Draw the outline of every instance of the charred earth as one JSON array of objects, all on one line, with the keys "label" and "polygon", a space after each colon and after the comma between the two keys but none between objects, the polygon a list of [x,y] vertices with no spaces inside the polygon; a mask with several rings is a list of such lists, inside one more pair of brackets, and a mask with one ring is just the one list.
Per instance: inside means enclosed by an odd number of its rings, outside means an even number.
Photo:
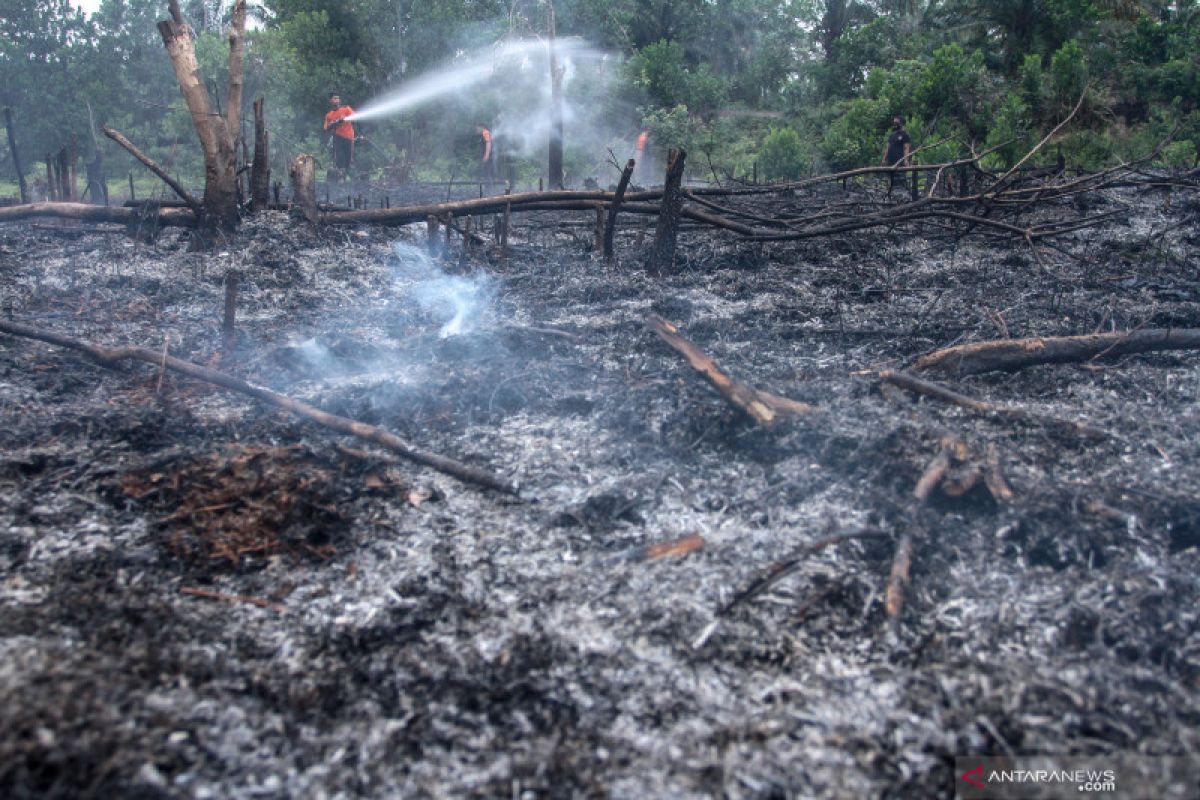
[{"label": "charred earth", "polygon": [[[1200,371],[1194,352],[1151,353],[947,379],[956,391],[1029,412],[1021,417],[980,414],[878,382],[877,373],[958,341],[1200,325],[1200,196],[1115,188],[1087,200],[1120,216],[1039,245],[982,233],[957,238],[933,222],[795,242],[740,242],[717,230],[683,230],[676,275],[651,280],[640,267],[652,222],[635,218],[619,230],[615,262],[595,257],[590,217],[560,213],[525,214],[513,228],[505,255],[489,240],[427,256],[424,227],[311,230],[276,212],[257,216],[223,252],[188,253],[187,234],[169,230],[147,244],[115,231],[41,225],[0,227],[0,295],[5,317],[94,343],[159,349],[395,433],[519,485],[519,498],[471,486],[234,394],[144,364],[100,366],[77,352],[0,334],[0,793],[7,797],[928,797],[952,794],[954,754],[1134,752],[1194,756],[1200,748]],[[733,409],[645,324],[658,314],[741,381],[817,408],[763,427]],[[913,491],[949,437],[962,445],[954,470],[992,455],[1013,496],[945,484],[919,500]],[[239,273],[236,338],[226,347],[220,332],[225,276]],[[902,605],[888,592],[895,551],[906,538],[912,546]],[[737,593],[800,553],[789,575],[740,603]],[[853,534],[817,550],[805,546],[836,534]]]}]

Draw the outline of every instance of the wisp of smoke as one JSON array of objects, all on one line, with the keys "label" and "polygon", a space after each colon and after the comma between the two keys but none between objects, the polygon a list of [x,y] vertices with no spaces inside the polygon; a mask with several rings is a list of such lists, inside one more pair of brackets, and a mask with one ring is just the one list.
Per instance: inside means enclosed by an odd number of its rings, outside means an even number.
[{"label": "wisp of smoke", "polygon": [[490,307],[494,294],[493,282],[485,276],[467,277],[448,275],[421,249],[403,242],[393,243],[394,262],[394,274],[397,280],[397,290],[402,299],[410,299],[422,311],[442,324],[439,336],[445,338],[470,332],[476,327],[485,311]]}]

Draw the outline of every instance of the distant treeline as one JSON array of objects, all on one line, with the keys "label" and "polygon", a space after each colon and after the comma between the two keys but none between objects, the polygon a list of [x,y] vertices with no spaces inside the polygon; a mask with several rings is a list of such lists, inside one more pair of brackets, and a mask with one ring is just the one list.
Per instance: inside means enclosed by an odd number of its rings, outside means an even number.
[{"label": "distant treeline", "polygon": [[[693,172],[778,179],[878,162],[891,115],[903,113],[918,147],[932,145],[920,157],[931,162],[1009,142],[990,158],[1002,167],[1044,135],[1083,97],[1082,109],[1043,154],[1079,167],[1096,167],[1148,151],[1174,130],[1174,139],[1159,155],[1160,164],[1193,166],[1200,160],[1200,3],[1111,0],[976,0],[848,2],[797,0],[555,0],[557,37],[579,37],[608,54],[566,76],[568,181],[613,180],[610,152],[623,162],[639,130],[651,130],[651,156],[677,144],[688,148]],[[548,36],[547,0],[263,0],[251,3],[252,28],[247,50],[246,101],[265,95],[277,174],[295,152],[324,153],[320,122],[331,89],[355,106],[452,61],[486,54],[508,39]],[[103,0],[98,12],[86,16],[66,0],[0,0],[0,105],[12,107],[26,171],[75,137],[84,161],[94,145],[90,131],[106,124],[121,131],[171,171],[193,179],[201,173],[196,139],[155,25],[166,16],[166,0]],[[476,121],[498,128],[503,170],[533,182],[544,168],[544,150],[530,142],[547,78],[529,74],[517,90],[498,65],[496,79],[452,90],[400,116],[364,124],[359,169],[439,179],[469,174]],[[199,34],[198,57],[214,94],[224,86],[225,42],[220,32],[232,4],[227,0],[185,0],[179,5]],[[129,157],[101,137],[110,177],[131,169]],[[0,136],[0,180],[14,179],[6,141]]]}]

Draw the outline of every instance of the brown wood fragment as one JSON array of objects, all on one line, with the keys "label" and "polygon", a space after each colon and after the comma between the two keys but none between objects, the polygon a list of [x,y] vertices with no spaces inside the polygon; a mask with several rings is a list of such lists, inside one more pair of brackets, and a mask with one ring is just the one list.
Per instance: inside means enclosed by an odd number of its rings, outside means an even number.
[{"label": "brown wood fragment", "polygon": [[248,595],[234,594],[229,594],[201,588],[183,586],[179,590],[182,594],[219,601],[250,604],[280,613],[286,612],[286,606],[261,598]]},{"label": "brown wood fragment", "polygon": [[1015,494],[1007,482],[1003,473],[1000,459],[999,448],[993,443],[988,443],[984,473],[985,483],[991,495],[997,502],[1004,503],[1012,502],[1015,498]]},{"label": "brown wood fragment", "polygon": [[727,373],[709,356],[682,335],[677,327],[656,315],[649,315],[646,323],[671,347],[683,356],[695,370],[717,390],[727,402],[759,424],[770,425],[777,421],[780,416],[799,415],[810,413],[816,410],[814,406],[755,389],[736,380]]},{"label": "brown wood fragment", "polygon": [[681,557],[702,549],[706,543],[704,537],[698,534],[692,534],[672,541],[655,544],[644,548],[644,560],[651,561],[671,557]]},{"label": "brown wood fragment", "polygon": [[896,548],[891,566],[886,596],[886,609],[890,624],[894,630],[898,624],[904,605],[907,588],[909,584],[912,559],[912,537],[906,533],[901,538]]},{"label": "brown wood fragment", "polygon": [[917,360],[913,366],[914,370],[947,375],[967,375],[996,370],[1016,370],[1039,364],[1080,362],[1090,359],[1165,350],[1200,349],[1200,328],[1148,329],[1093,335],[996,340],[960,345],[933,352]]},{"label": "brown wood fragment", "polygon": [[939,451],[926,467],[914,489],[914,497],[923,502],[927,501],[932,492],[942,481],[951,465],[951,458],[956,447],[954,438],[948,436],[941,439]]},{"label": "brown wood fragment", "polygon": [[509,494],[518,495],[517,487],[480,469],[416,447],[395,434],[375,426],[329,413],[303,402],[250,383],[237,377],[139,347],[122,347],[112,348],[74,339],[52,332],[0,319],[0,332],[41,341],[82,352],[106,366],[111,366],[121,361],[136,360],[154,365],[161,364],[169,369],[256,399],[328,428],[378,444],[416,463],[420,463],[464,481]]}]

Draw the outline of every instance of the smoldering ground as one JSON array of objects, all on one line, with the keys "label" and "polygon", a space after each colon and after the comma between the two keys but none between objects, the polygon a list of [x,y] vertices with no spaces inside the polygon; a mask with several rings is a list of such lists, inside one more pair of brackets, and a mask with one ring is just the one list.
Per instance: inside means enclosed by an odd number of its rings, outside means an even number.
[{"label": "smoldering ground", "polygon": [[[0,515],[0,782],[6,796],[313,797],[331,796],[926,797],[948,794],[954,753],[1133,751],[1193,755],[1200,746],[1197,508],[1200,376],[1193,353],[1156,354],[963,378],[957,389],[1103,430],[1094,438],[1049,425],[985,417],[879,388],[855,371],[902,360],[957,340],[1153,326],[1195,327],[1200,319],[1195,273],[1196,202],[1111,190],[1103,202],[1132,204],[1125,219],[1057,241],[1069,256],[976,237],[950,248],[916,229],[781,245],[738,244],[718,233],[684,233],[679,276],[653,282],[638,268],[638,221],[622,227],[615,264],[595,260],[569,215],[530,215],[514,233],[508,260],[491,251],[426,260],[410,235],[382,230],[317,235],[270,214],[248,225],[237,249],[197,256],[170,233],[149,246],[118,236],[5,228],[0,239],[3,303],[14,317],[96,342],[141,344],[200,362],[219,352],[222,279],[229,268],[243,273],[237,346],[225,369],[519,482],[521,501],[478,490],[222,392],[150,369],[110,370],[48,345],[1,336]],[[745,381],[821,408],[817,414],[762,431],[739,418],[643,325],[648,312],[663,315]],[[946,432],[1000,451],[1016,500],[1004,505],[979,492],[914,504],[912,488]],[[821,536],[870,528],[884,534],[820,550],[764,596],[734,608],[700,649],[692,645],[737,590]],[[889,634],[883,600],[896,537],[915,537],[911,583],[899,630]],[[470,329],[444,336],[455,306],[420,302],[424,285],[481,289]],[[700,551],[648,560],[643,547],[700,534]]]}]

